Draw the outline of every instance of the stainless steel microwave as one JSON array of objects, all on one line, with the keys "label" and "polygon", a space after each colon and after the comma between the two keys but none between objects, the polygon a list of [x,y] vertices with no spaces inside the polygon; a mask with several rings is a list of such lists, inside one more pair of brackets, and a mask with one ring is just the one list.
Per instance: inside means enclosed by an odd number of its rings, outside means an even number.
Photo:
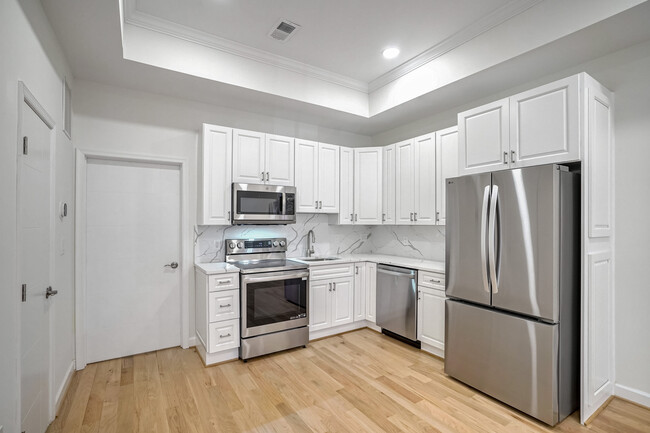
[{"label": "stainless steel microwave", "polygon": [[257,224],[261,225],[270,224],[292,224],[296,222],[295,209],[295,202],[296,188],[291,186],[249,184],[233,183],[232,190],[232,224]]}]

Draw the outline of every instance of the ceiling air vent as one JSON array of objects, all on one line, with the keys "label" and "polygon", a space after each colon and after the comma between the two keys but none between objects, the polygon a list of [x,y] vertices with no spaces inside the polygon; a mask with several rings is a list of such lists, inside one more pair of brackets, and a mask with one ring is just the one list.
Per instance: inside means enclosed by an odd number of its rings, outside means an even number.
[{"label": "ceiling air vent", "polygon": [[300,25],[287,20],[280,20],[272,29],[268,35],[272,38],[282,42],[286,42],[288,40],[300,29]]}]

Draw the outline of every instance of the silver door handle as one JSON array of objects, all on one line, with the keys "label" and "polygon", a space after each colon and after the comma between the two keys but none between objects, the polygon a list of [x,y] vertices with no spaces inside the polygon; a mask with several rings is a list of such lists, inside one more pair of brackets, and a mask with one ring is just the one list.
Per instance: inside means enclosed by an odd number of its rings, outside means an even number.
[{"label": "silver door handle", "polygon": [[389,275],[394,276],[406,278],[413,279],[416,277],[414,273],[406,273],[390,271],[385,269],[378,269],[377,272],[380,273]]},{"label": "silver door handle", "polygon": [[504,164],[508,164],[508,153],[509,152],[505,151],[504,152],[503,160]]},{"label": "silver door handle", "polygon": [[487,265],[487,247],[486,243],[487,233],[488,207],[489,198],[490,190],[490,186],[485,186],[484,190],[482,207],[481,216],[481,245],[480,250],[481,254],[482,276],[484,286],[484,290],[489,293],[490,292],[488,276]]},{"label": "silver door handle", "polygon": [[179,266],[177,262],[172,262],[172,263],[164,265],[164,267],[170,267],[171,269],[175,269]]},{"label": "silver door handle", "polygon": [[417,222],[417,212],[416,212],[412,215],[414,215],[414,221]]},{"label": "silver door handle", "polygon": [[512,151],[511,152],[511,163],[515,163],[515,155],[516,155],[514,150]]},{"label": "silver door handle", "polygon": [[269,181],[270,179],[270,173],[268,172],[266,172],[266,181]]},{"label": "silver door handle", "polygon": [[231,307],[231,304],[228,304],[224,305],[219,305],[220,308],[224,308]]},{"label": "silver door handle", "polygon": [[57,293],[58,295],[58,290],[53,290],[51,286],[48,286],[46,290],[46,299],[47,299],[52,296],[55,296]]},{"label": "silver door handle", "polygon": [[498,194],[498,185],[492,185],[492,192],[490,200],[490,210],[488,234],[488,251],[489,269],[492,288],[492,293],[494,294],[498,293],[498,280],[496,272],[496,249],[495,245],[496,217]]}]

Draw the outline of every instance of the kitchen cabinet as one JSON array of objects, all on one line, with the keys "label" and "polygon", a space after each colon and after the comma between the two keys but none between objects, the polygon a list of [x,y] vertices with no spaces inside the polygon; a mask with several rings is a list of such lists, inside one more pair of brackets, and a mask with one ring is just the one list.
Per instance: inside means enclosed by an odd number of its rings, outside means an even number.
[{"label": "kitchen cabinet", "polygon": [[365,268],[365,287],[366,303],[365,307],[366,313],[366,320],[374,324],[376,321],[376,296],[377,274],[377,263],[367,262]]},{"label": "kitchen cabinet", "polygon": [[366,263],[360,262],[354,264],[354,321],[365,321],[366,319]]},{"label": "kitchen cabinet", "polygon": [[458,128],[456,126],[442,130],[436,132],[436,224],[446,225],[446,180],[458,176]]},{"label": "kitchen cabinet", "polygon": [[264,184],[294,186],[294,138],[236,129],[233,132],[233,147],[232,170],[233,183],[239,183]]},{"label": "kitchen cabinet", "polygon": [[396,165],[395,154],[396,150],[395,145],[389,145],[382,148],[382,198],[382,224],[395,224],[395,207],[396,203],[395,199],[396,179],[395,173]]},{"label": "kitchen cabinet", "polygon": [[396,223],[403,225],[433,225],[436,221],[436,202],[435,198],[436,188],[436,156],[435,133],[431,133],[395,144],[396,152]]},{"label": "kitchen cabinet", "polygon": [[340,166],[338,146],[306,140],[297,139],[295,143],[295,183],[297,190],[297,212],[316,213],[339,213],[339,176]]},{"label": "kitchen cabinet", "polygon": [[339,211],[335,223],[343,225],[354,223],[354,150],[346,147],[340,147],[340,190]]},{"label": "kitchen cabinet", "polygon": [[458,114],[459,142],[459,174],[462,175],[552,163],[576,161],[580,159],[580,118],[585,115],[586,108],[580,105],[581,75],[575,75]]},{"label": "kitchen cabinet", "polygon": [[213,125],[203,124],[202,129],[201,142],[199,148],[198,211],[198,225],[230,225],[231,221],[232,191],[231,186],[232,128]]},{"label": "kitchen cabinet", "polygon": [[381,224],[382,220],[382,147],[354,148],[354,223],[359,224],[372,225]]},{"label": "kitchen cabinet", "polygon": [[444,357],[445,317],[445,304],[444,275],[425,271],[418,271],[418,297],[417,338],[422,344],[422,349],[438,356]]},{"label": "kitchen cabinet", "polygon": [[347,264],[326,267],[321,265],[310,270],[309,328],[311,332],[327,329],[331,327],[348,324],[354,322],[354,281],[352,265]]}]

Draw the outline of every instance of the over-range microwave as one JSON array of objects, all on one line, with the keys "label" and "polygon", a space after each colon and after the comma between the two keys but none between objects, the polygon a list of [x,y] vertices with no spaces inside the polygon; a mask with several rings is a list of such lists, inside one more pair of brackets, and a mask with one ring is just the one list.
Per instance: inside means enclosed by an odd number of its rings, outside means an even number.
[{"label": "over-range microwave", "polygon": [[295,202],[296,188],[291,186],[249,184],[237,183],[233,183],[232,190],[232,224],[292,224],[296,222],[295,209]]}]

